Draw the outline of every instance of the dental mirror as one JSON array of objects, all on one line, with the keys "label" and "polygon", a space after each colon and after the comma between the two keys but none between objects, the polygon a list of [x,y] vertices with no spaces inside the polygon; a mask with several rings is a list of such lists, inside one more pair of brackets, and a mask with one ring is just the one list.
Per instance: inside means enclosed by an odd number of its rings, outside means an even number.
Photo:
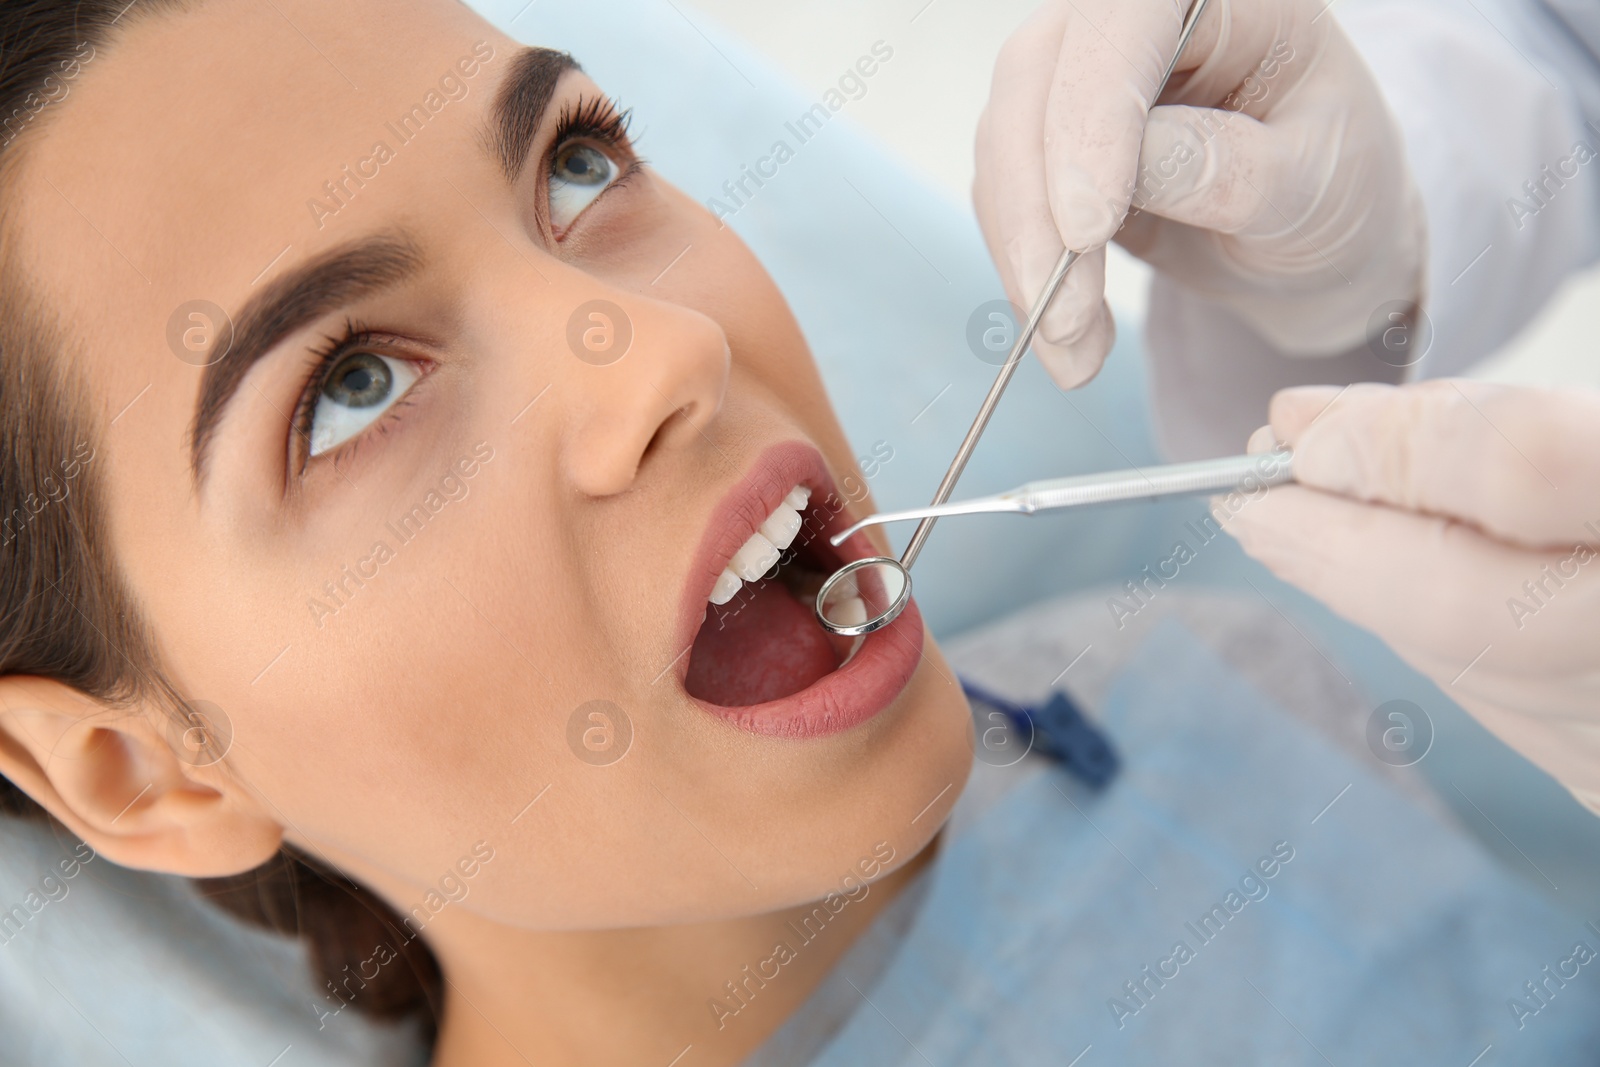
[{"label": "dental mirror", "polygon": [[852,562],[830,576],[817,595],[815,611],[823,626],[832,632],[847,636],[864,635],[886,626],[900,614],[910,597],[911,577],[899,561],[884,557],[871,557]]},{"label": "dental mirror", "polygon": [[[922,518],[900,560],[877,556],[852,562],[830,577],[818,592],[814,614],[825,629],[837,634],[849,636],[869,633],[894,621],[909,600],[911,587],[909,570],[940,514],[963,513],[938,510],[945,504],[1019,363],[1028,350],[1043,315],[1081,254],[1078,250],[1065,250],[1033,305],[1027,321],[995,379],[936,492],[929,508],[918,514]],[[1150,100],[1155,101],[1166,87],[1208,1],[1194,0],[1187,14],[1174,53]],[[836,545],[848,534],[833,539]]]}]

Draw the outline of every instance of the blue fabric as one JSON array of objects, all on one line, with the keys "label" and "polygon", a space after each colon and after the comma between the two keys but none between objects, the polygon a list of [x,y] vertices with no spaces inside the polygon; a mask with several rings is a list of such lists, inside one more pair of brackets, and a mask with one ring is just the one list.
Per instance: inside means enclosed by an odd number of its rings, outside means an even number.
[{"label": "blue fabric", "polygon": [[[1560,911],[1522,882],[1510,879],[1470,842],[1272,707],[1179,625],[1169,622],[1129,664],[1110,695],[1105,725],[1126,757],[1123,773],[1098,796],[1055,770],[1027,779],[943,851],[920,877],[908,930],[893,947],[864,939],[772,1044],[794,1043],[848,978],[859,985],[850,1016],[810,1063],[815,1067],[1046,1064],[1083,1064],[1361,1067],[1482,1064],[1593,1065],[1600,1057],[1600,957],[1589,959],[1564,986],[1551,978],[1580,944],[1600,952],[1600,928]],[[1541,1003],[1523,985],[1541,980],[1550,992]],[[1173,958],[1181,941],[1191,958]],[[1123,984],[1143,982],[1139,997]]]},{"label": "blue fabric", "polygon": [[1033,706],[1017,704],[991,693],[962,677],[960,681],[968,700],[996,709],[1008,722],[1008,730],[979,729],[977,744],[986,756],[998,749],[1002,750],[995,765],[1007,765],[1005,748],[1016,750],[1019,758],[1031,750],[1059,763],[1064,770],[1095,790],[1103,788],[1115,777],[1121,762],[1106,736],[1088,720],[1066,692],[1056,689],[1042,705]]},{"label": "blue fabric", "polygon": [[0,817],[0,1067],[214,1067],[219,1064],[289,1067],[419,1067],[426,1062],[412,1027],[376,1024],[311,983],[302,944],[243,925],[201,899],[187,880],[119,867],[66,834],[34,822]]}]

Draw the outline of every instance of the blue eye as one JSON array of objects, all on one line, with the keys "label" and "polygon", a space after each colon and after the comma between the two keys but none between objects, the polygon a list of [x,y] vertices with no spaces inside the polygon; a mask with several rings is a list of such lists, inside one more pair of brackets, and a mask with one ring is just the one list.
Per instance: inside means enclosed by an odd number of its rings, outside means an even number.
[{"label": "blue eye", "polygon": [[359,351],[341,358],[331,369],[322,387],[312,414],[309,436],[311,457],[326,452],[354,437],[390,409],[422,375],[410,361]]},{"label": "blue eye", "polygon": [[608,188],[616,182],[621,173],[618,164],[596,146],[583,142],[572,142],[560,148],[552,160],[548,193],[552,228],[559,235],[571,226],[582,212]]}]

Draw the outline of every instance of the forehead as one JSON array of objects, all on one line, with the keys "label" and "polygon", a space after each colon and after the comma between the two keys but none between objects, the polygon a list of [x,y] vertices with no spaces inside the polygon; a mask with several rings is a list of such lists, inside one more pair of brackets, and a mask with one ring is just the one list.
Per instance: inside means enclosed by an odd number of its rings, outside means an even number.
[{"label": "forehead", "polygon": [[135,352],[166,352],[168,321],[175,309],[197,299],[236,308],[273,266],[316,254],[369,228],[371,218],[396,205],[441,156],[475,150],[485,105],[508,64],[513,45],[467,8],[448,0],[395,4],[366,0],[208,1],[189,11],[136,20],[84,65],[40,135],[26,144],[12,197],[27,207],[13,217],[15,257],[46,305],[92,354],[115,338],[120,357],[96,373],[107,380],[107,407],[166,368],[136,366]]}]

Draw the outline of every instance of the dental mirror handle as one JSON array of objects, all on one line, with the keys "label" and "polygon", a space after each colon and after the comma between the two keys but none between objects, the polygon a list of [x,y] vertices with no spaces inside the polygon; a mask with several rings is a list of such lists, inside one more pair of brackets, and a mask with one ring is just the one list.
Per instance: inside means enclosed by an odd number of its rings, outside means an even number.
[{"label": "dental mirror handle", "polygon": [[[1064,251],[1035,302],[1005,362],[998,373],[931,501],[930,510],[944,504],[950,496],[997,405],[1033,339],[1042,318],[1064,281],[1071,267],[1083,254],[1071,249]],[[1176,48],[1151,98],[1152,105],[1164,90],[1198,22],[1208,0],[1194,0],[1184,22]],[[919,523],[900,559],[901,567],[908,571],[921,550],[937,519],[937,514],[930,514]]]},{"label": "dental mirror handle", "polygon": [[1279,451],[1139,469],[1134,469],[1031,482],[1003,493],[917,509],[881,513],[867,517],[829,539],[836,545],[867,526],[913,519],[926,520],[955,515],[994,513],[1028,513],[1107,503],[1157,499],[1171,496],[1232,491],[1246,487],[1253,477],[1263,488],[1294,482],[1292,450]]},{"label": "dental mirror handle", "polygon": [[[1066,249],[1056,264],[1048,281],[1035,303],[1024,326],[983,401],[973,422],[962,441],[931,502],[931,507],[937,507],[947,501],[1009,383],[1030,345],[1044,313],[1064,282],[1071,267],[1082,255],[1078,251]],[[915,529],[900,560],[902,568],[909,570],[936,522],[938,515],[928,515]]]}]

